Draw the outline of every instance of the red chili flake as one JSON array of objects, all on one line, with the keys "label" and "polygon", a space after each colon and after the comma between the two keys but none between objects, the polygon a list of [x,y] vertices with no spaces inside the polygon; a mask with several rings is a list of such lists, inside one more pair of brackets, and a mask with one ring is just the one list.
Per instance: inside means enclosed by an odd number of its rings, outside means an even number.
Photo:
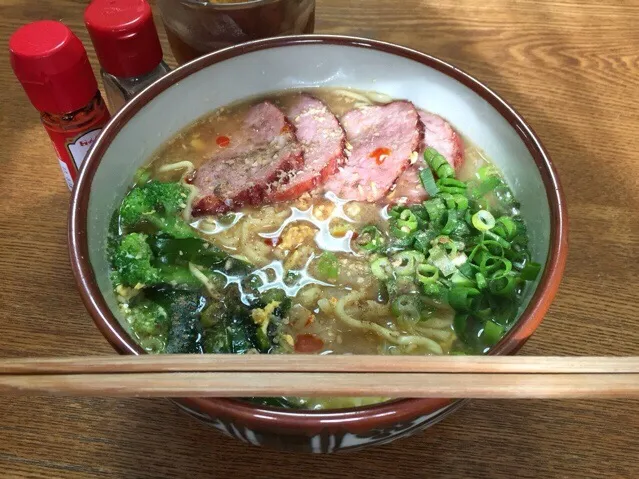
[{"label": "red chili flake", "polygon": [[374,158],[377,165],[381,165],[385,160],[391,153],[390,149],[383,147],[382,147],[375,149],[369,156],[369,157]]},{"label": "red chili flake", "polygon": [[216,142],[218,146],[224,148],[230,145],[230,138],[226,136],[222,135],[221,135],[216,138]]},{"label": "red chili flake", "polygon": [[266,238],[264,241],[265,244],[269,246],[276,247],[280,245],[282,241],[282,238],[280,237],[276,237],[272,238]]},{"label": "red chili flake", "polygon": [[284,124],[281,130],[281,133],[287,133],[293,131],[293,129],[292,125],[287,122],[287,123]]},{"label": "red chili flake", "polygon": [[188,184],[193,184],[194,182],[195,176],[195,172],[192,172],[185,177],[184,181]]},{"label": "red chili flake", "polygon": [[301,334],[297,336],[295,343],[295,352],[304,353],[312,353],[320,351],[324,346],[324,342],[314,334]]},{"label": "red chili flake", "polygon": [[307,327],[311,325],[315,320],[315,316],[314,314],[310,314],[305,323],[304,327]]},{"label": "red chili flake", "polygon": [[353,231],[351,239],[354,240],[358,239],[359,233],[355,231]]}]

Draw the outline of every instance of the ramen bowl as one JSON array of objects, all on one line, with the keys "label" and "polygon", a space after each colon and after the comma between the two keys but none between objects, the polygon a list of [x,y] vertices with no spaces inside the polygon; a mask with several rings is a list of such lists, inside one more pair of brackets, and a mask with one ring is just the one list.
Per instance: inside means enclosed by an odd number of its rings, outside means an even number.
[{"label": "ramen bowl", "polygon": [[[212,53],[181,66],[143,91],[120,111],[105,128],[88,156],[74,192],[70,211],[69,238],[71,262],[82,299],[100,331],[119,354],[144,354],[125,328],[109,279],[109,266],[106,255],[106,237],[111,214],[124,196],[136,172],[166,140],[209,111],[242,99],[293,88],[336,87],[379,92],[394,98],[403,98],[444,117],[485,152],[501,170],[522,205],[521,212],[528,226],[531,253],[543,266],[541,274],[525,294],[518,321],[489,354],[515,354],[539,326],[554,297],[563,274],[567,252],[567,221],[564,201],[557,174],[543,145],[523,118],[487,86],[453,66],[421,52],[382,42],[341,36],[308,35],[276,38],[247,43]],[[389,442],[419,431],[443,419],[462,405],[459,399],[398,399],[366,407],[315,411],[271,408],[235,399],[211,398],[182,398],[175,401],[184,411],[230,436],[250,444],[321,453],[352,450]]]}]

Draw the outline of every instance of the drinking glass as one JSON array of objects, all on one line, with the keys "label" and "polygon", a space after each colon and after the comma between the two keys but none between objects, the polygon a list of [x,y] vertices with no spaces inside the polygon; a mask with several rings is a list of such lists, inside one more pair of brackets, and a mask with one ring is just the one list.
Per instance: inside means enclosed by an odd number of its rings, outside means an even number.
[{"label": "drinking glass", "polygon": [[315,0],[252,0],[248,1],[226,0],[157,0],[171,49],[177,62],[181,64],[206,53],[247,41],[275,36],[308,33],[312,33],[314,29]]}]

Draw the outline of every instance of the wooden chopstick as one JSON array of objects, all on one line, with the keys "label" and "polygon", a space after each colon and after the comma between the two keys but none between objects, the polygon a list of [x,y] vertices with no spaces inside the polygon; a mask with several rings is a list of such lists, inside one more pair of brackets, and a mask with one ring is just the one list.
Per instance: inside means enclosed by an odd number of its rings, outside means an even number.
[{"label": "wooden chopstick", "polygon": [[320,372],[349,372],[458,373],[639,373],[639,357],[578,357],[526,356],[391,356],[369,355],[237,355],[227,354],[205,355],[184,354],[180,355],[100,356],[57,358],[22,358],[0,359],[0,375],[13,374],[64,374],[167,372]]},{"label": "wooden chopstick", "polygon": [[148,356],[0,359],[0,395],[44,395],[134,397],[187,397],[306,396],[455,397],[460,398],[522,398],[639,397],[639,357],[586,357],[446,356],[442,357],[337,355],[325,356],[299,355],[178,355]]}]

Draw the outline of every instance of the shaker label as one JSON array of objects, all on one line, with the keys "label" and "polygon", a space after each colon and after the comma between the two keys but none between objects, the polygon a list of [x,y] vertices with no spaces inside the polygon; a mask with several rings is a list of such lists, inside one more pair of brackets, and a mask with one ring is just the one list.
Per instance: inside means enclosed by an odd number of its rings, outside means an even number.
[{"label": "shaker label", "polygon": [[86,154],[103,128],[98,128],[76,137],[69,137],[68,132],[60,132],[49,129],[47,131],[53,143],[64,176],[69,189],[72,189],[77,178],[78,171]]},{"label": "shaker label", "polygon": [[67,185],[69,189],[72,189],[74,184],[74,180],[72,175],[70,171],[65,162],[64,162],[59,158],[58,157],[59,164],[63,173],[64,178]]},{"label": "shaker label", "polygon": [[79,169],[87,153],[99,135],[102,129],[98,128],[84,134],[71,143],[67,143],[67,147],[77,169]]}]

